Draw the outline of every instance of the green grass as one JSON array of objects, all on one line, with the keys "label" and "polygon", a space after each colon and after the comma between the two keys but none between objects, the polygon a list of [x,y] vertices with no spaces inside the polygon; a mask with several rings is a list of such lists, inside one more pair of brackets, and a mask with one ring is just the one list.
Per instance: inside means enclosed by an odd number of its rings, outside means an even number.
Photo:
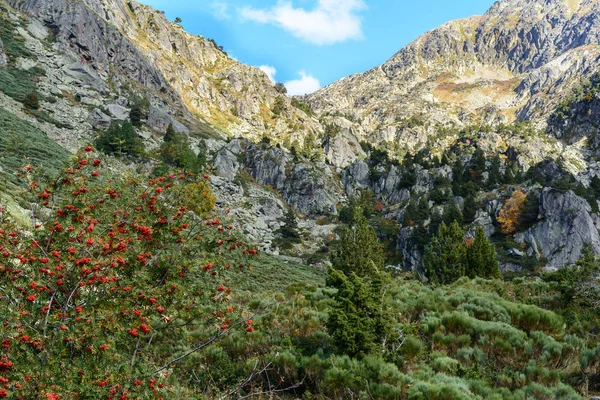
[{"label": "green grass", "polygon": [[321,286],[325,284],[326,275],[324,272],[303,264],[285,261],[277,257],[266,254],[260,254],[252,259],[251,268],[244,273],[242,281],[238,282],[243,290],[256,291],[267,291],[284,292],[290,285],[307,284]]},{"label": "green grass", "polygon": [[5,110],[0,109],[0,165],[3,171],[0,175],[6,185],[9,182],[16,186],[17,182],[16,171],[24,165],[29,163],[36,167],[42,167],[45,173],[52,175],[58,170],[63,167],[64,162],[68,157],[68,152],[41,131],[27,122],[20,119],[13,114]]},{"label": "green grass", "polygon": [[8,96],[18,101],[22,102],[26,95],[36,90],[37,88],[37,77],[45,72],[41,69],[36,67],[29,70],[23,70],[12,67],[11,68],[0,70],[0,90]]},{"label": "green grass", "polygon": [[19,35],[15,33],[15,24],[8,16],[1,12],[0,17],[0,38],[3,43],[5,52],[7,53],[12,63],[19,57],[33,57],[33,54],[25,46],[25,39]]}]

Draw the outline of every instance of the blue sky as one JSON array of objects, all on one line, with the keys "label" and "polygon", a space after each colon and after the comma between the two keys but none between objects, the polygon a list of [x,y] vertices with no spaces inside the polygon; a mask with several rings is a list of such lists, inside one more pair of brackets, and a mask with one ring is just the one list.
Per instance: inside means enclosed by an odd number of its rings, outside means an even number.
[{"label": "blue sky", "polygon": [[258,67],[269,73],[275,81],[284,82],[290,94],[302,94],[313,91],[347,75],[368,70],[384,62],[400,49],[425,32],[450,20],[482,14],[493,4],[493,0],[247,0],[142,0],[142,2],[165,12],[167,17],[173,20],[178,16],[182,18],[184,28],[191,33],[214,39],[233,57],[244,63]]}]

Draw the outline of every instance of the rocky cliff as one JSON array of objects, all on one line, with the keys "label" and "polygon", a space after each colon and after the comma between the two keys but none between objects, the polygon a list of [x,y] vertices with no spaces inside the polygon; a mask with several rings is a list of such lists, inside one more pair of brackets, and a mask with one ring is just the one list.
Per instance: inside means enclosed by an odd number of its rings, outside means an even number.
[{"label": "rocky cliff", "polygon": [[[301,139],[306,132],[318,132],[322,127],[302,111],[292,106],[289,99],[278,92],[262,71],[235,61],[218,48],[214,41],[185,32],[181,26],[166,19],[163,13],[133,1],[117,0],[89,0],[81,1],[59,0],[9,0],[8,4],[34,17],[32,23],[41,23],[42,27],[51,31],[56,50],[71,56],[79,69],[88,70],[88,84],[100,90],[120,91],[131,84],[141,85],[142,89],[159,95],[180,111],[185,125],[193,128],[197,120],[206,121],[227,135],[260,138],[265,135],[282,140]],[[281,110],[275,115],[272,110],[278,98],[282,103]],[[156,125],[163,133],[166,126]]]},{"label": "rocky cliff", "polygon": [[[450,22],[423,35],[396,54],[386,63],[363,74],[352,75],[326,87],[308,97],[309,103],[318,111],[339,112],[356,119],[365,130],[369,138],[398,142],[410,142],[410,128],[416,120],[425,125],[454,123],[460,125],[510,123],[518,118],[544,120],[572,85],[595,71],[600,59],[600,3],[596,0],[501,0],[494,4],[485,15]],[[423,129],[423,136],[431,135],[431,130]]]}]

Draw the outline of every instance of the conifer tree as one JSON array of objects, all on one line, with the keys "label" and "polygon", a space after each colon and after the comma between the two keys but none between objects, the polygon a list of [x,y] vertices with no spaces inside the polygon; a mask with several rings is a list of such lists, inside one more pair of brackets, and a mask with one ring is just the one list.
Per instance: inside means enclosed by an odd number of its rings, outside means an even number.
[{"label": "conifer tree", "polygon": [[144,150],[143,143],[140,137],[137,135],[133,126],[129,121],[126,121],[121,125],[114,123],[104,132],[100,134],[96,141],[96,145],[98,149],[108,154],[128,155],[139,156],[143,154]]},{"label": "conifer tree", "polygon": [[448,225],[453,224],[451,223],[456,222],[459,224],[463,224],[463,215],[454,199],[445,207],[443,221]]},{"label": "conifer tree", "polygon": [[369,225],[361,207],[357,206],[353,208],[352,226],[343,230],[341,247],[337,254],[332,260],[333,265],[328,274],[327,285],[337,290],[329,314],[327,326],[339,350],[352,356],[362,357],[382,346],[390,330],[390,319],[387,313],[384,301],[384,286],[389,280],[389,276],[384,270],[385,259],[383,246],[379,242],[374,231]]},{"label": "conifer tree", "polygon": [[283,226],[279,229],[279,233],[281,234],[283,238],[290,239],[297,241],[300,237],[298,230],[298,226],[296,217],[294,211],[289,207],[285,214]]},{"label": "conifer tree", "polygon": [[129,115],[132,125],[136,127],[141,127],[142,123],[141,123],[143,116],[143,114],[142,109],[140,105],[136,104],[132,108]]},{"label": "conifer tree", "polygon": [[453,282],[461,277],[466,275],[468,263],[467,254],[467,250],[464,239],[464,233],[456,220],[449,226],[442,222],[437,235],[426,248],[424,256],[424,271],[430,282],[444,284]]},{"label": "conifer tree", "polygon": [[469,224],[474,221],[479,207],[475,199],[472,195],[468,195],[465,199],[464,203],[463,212],[463,223]]},{"label": "conifer tree", "polygon": [[345,228],[342,237],[340,250],[332,260],[334,268],[341,270],[348,276],[354,273],[361,277],[371,275],[377,271],[383,270],[385,263],[385,255],[383,247],[379,242],[375,232],[368,222],[361,207],[356,206],[353,210],[352,221],[352,226]]},{"label": "conifer tree", "polygon": [[327,327],[338,349],[345,354],[361,357],[366,355],[381,346],[385,337],[389,331],[389,324],[383,304],[381,280],[378,273],[374,277],[374,281],[369,284],[367,280],[360,277],[353,272],[349,276],[337,269],[331,269],[327,279],[327,285],[338,289],[330,309]]},{"label": "conifer tree", "polygon": [[478,277],[487,278],[500,278],[501,275],[494,247],[486,237],[482,226],[478,226],[476,229],[475,237],[470,247],[468,247],[467,254],[468,260],[467,275],[472,278]]}]

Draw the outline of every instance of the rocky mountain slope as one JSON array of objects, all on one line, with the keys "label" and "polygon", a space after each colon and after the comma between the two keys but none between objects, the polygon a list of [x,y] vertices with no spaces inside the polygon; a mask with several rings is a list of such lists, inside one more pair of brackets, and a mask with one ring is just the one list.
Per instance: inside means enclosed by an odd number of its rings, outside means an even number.
[{"label": "rocky mountain slope", "polygon": [[[143,139],[146,165],[158,164],[168,125],[182,133],[194,151],[205,158],[219,206],[243,223],[244,233],[263,250],[301,255],[315,263],[327,262],[349,203],[359,201],[372,211],[371,221],[388,247],[389,263],[419,272],[424,249],[442,220],[460,219],[468,236],[480,225],[497,246],[504,271],[528,271],[544,267],[554,269],[574,264],[587,245],[600,254],[600,216],[594,193],[600,193],[597,132],[600,97],[600,79],[596,74],[600,1],[543,1],[505,0],[497,2],[484,16],[451,22],[422,36],[377,69],[341,80],[304,99],[315,109],[279,93],[262,72],[231,59],[211,40],[189,34],[158,11],[130,0],[0,0],[0,176],[9,183],[26,155],[36,164],[57,169],[70,152],[92,141],[114,124],[132,119],[131,110],[142,107],[144,115],[134,132]],[[503,235],[497,217],[514,192],[522,190],[527,194],[530,219],[513,234]],[[301,241],[290,246],[279,233],[290,209],[300,217]],[[40,103],[31,105],[31,94],[36,92]],[[3,197],[16,196],[10,187]]]},{"label": "rocky mountain slope", "polygon": [[[377,141],[406,142],[414,141],[410,133],[416,122],[420,125],[459,125],[511,123],[517,119],[543,121],[573,84],[596,71],[600,57],[600,2],[593,0],[502,0],[495,3],[485,15],[449,22],[423,35],[400,51],[384,64],[365,73],[350,76],[332,84],[309,96],[308,101],[317,111],[335,113],[342,113],[357,121],[365,131],[365,137]],[[424,129],[423,136],[431,135],[431,129]],[[427,138],[419,137],[423,143]]]},{"label": "rocky mountain slope", "polygon": [[[197,120],[206,121],[218,130],[229,135],[259,138],[265,135],[280,138],[300,138],[308,131],[317,132],[321,127],[302,111],[290,105],[290,100],[280,95],[262,71],[242,64],[229,57],[211,40],[185,32],[182,27],[166,19],[163,13],[133,1],[117,0],[88,0],[84,1],[54,0],[9,0],[8,4],[34,17],[30,23],[39,27],[34,34],[44,37],[51,33],[55,49],[71,57],[68,69],[85,77],[86,84],[102,92],[122,93],[124,86],[137,85],[142,92],[148,91],[159,96],[179,112],[181,120],[178,129],[186,132],[197,124]],[[281,112],[274,116],[271,110],[279,98],[282,103]],[[166,124],[155,125],[164,132]]]}]

